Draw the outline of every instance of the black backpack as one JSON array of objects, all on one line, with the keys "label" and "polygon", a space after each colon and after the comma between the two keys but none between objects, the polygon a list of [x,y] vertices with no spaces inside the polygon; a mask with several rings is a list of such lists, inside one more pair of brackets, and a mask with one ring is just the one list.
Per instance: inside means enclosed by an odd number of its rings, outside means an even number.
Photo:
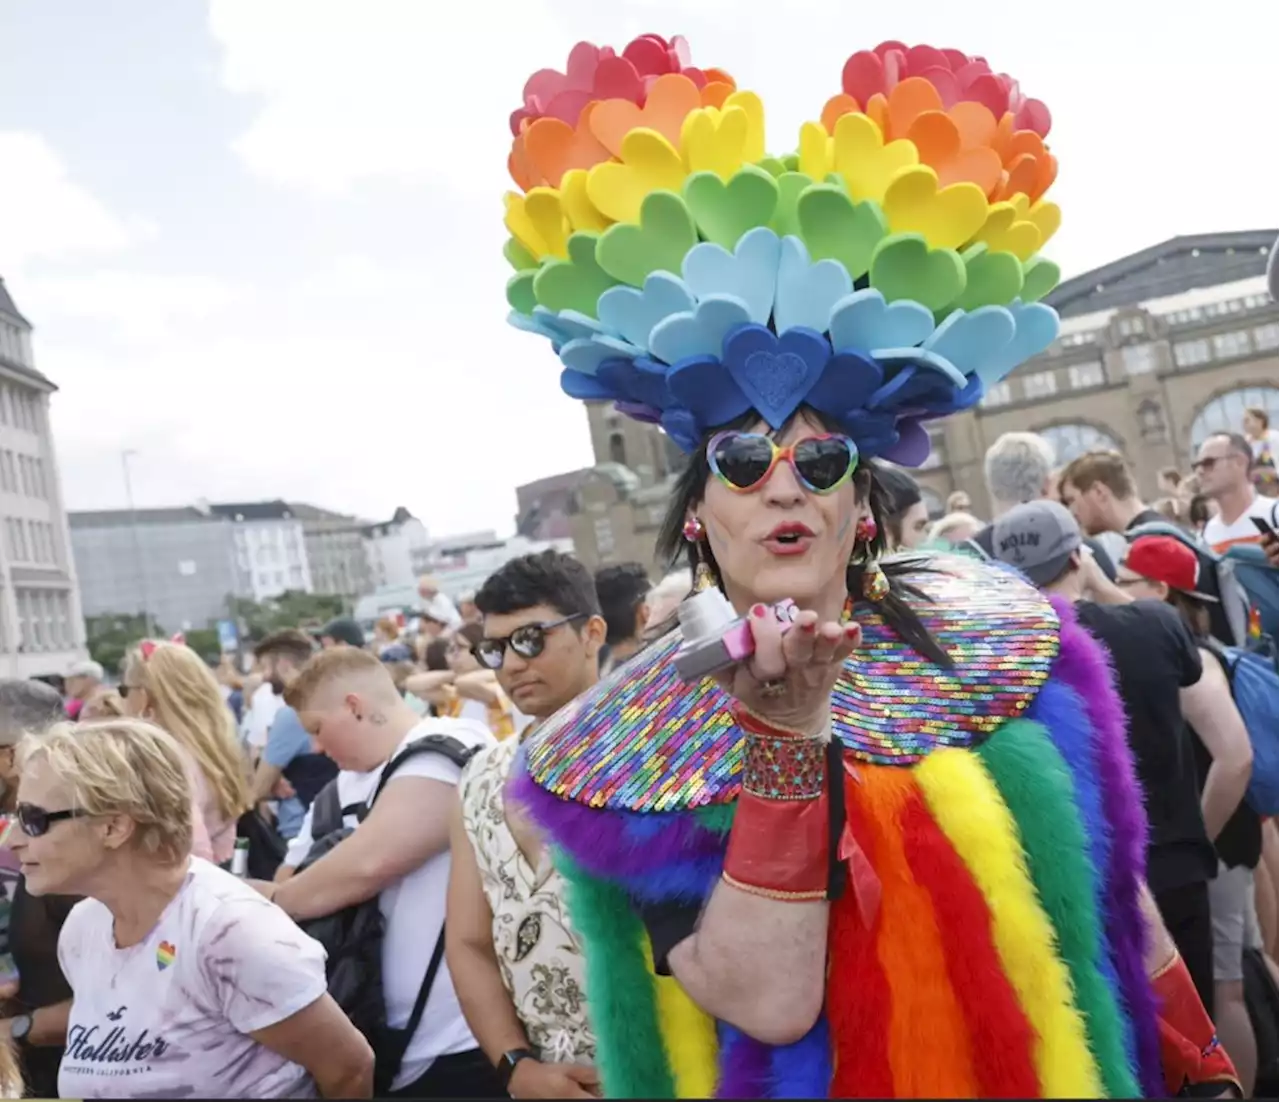
[{"label": "black backpack", "polygon": [[[432,986],[443,960],[445,935],[442,927],[409,1018],[403,1029],[392,1028],[387,1022],[382,970],[382,948],[385,926],[377,896],[329,915],[299,923],[304,931],[323,945],[328,955],[326,967],[329,993],[373,1047],[375,1058],[375,1094],[385,1095],[398,1074],[407,1048],[421,1021]],[[427,735],[412,742],[388,763],[372,795],[363,804],[341,807],[337,777],[319,792],[311,809],[313,843],[298,872],[310,866],[352,834],[355,828],[346,827],[343,820],[351,814],[364,821],[381,791],[405,762],[420,754],[439,753],[462,769],[478,750],[446,735]]]}]

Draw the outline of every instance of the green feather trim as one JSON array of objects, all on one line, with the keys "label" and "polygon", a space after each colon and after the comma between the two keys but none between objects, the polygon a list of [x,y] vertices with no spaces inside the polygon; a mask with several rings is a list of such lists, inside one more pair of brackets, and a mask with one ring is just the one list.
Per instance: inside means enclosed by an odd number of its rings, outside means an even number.
[{"label": "green feather trim", "polygon": [[1036,891],[1056,931],[1059,952],[1070,973],[1078,1007],[1086,1021],[1089,1043],[1109,1098],[1139,1098],[1141,1091],[1124,1052],[1122,1023],[1118,1006],[1097,965],[1104,950],[1095,892],[1097,872],[1091,861],[1068,767],[1041,724],[1024,719],[1005,723],[978,751],[1017,823]]},{"label": "green feather trim", "polygon": [[697,809],[694,813],[696,819],[700,826],[712,832],[724,835],[728,833],[732,825],[737,805],[736,801],[730,804],[712,805]]},{"label": "green feather trim", "polygon": [[643,947],[647,942],[647,933],[622,889],[585,872],[562,849],[553,849],[553,861],[567,883],[566,899],[572,924],[584,943],[587,1007],[597,1043],[596,1061],[607,1098],[675,1099],[675,1078],[667,1060],[658,1017],[654,977],[647,964]]}]

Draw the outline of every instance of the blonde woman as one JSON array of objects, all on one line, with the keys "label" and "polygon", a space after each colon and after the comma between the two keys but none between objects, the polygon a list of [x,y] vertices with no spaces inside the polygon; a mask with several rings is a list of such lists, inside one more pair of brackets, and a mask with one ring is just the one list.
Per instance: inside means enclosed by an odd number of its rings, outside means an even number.
[{"label": "blonde woman", "polygon": [[5,1037],[0,1043],[0,1099],[22,1099],[25,1093],[21,1072],[12,1041]]},{"label": "blonde woman", "polygon": [[193,651],[179,643],[146,640],[128,654],[120,689],[128,715],[152,720],[175,738],[194,764],[196,797],[215,863],[224,864],[232,858],[238,818],[251,807],[246,763],[237,737],[233,716],[223,701],[216,679],[203,660]]},{"label": "blonde woman", "polygon": [[32,895],[71,894],[86,897],[72,909],[59,937],[58,957],[73,994],[59,1084],[60,1097],[250,1098],[369,1097],[372,1087],[372,1050],[327,993],[324,951],[281,911],[242,881],[190,854],[192,829],[191,792],[183,754],[175,739],[154,725],[131,718],[55,727],[43,737],[29,737],[18,747],[22,769],[17,816],[21,828],[11,841]]}]

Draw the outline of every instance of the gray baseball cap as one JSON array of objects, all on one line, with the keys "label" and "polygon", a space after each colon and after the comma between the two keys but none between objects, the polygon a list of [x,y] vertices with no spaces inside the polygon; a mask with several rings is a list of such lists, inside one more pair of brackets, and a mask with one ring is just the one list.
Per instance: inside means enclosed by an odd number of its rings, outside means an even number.
[{"label": "gray baseball cap", "polygon": [[1076,520],[1064,506],[1054,501],[1042,500],[1019,505],[994,522],[992,545],[994,557],[1019,569],[1037,586],[1047,585],[1058,579],[1065,571],[1071,556],[1082,545],[1082,536]]}]

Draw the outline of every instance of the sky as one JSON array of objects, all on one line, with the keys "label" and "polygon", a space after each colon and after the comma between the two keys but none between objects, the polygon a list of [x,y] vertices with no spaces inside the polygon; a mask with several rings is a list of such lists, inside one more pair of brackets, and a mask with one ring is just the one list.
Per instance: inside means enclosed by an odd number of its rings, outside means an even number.
[{"label": "sky", "polygon": [[764,0],[466,0],[0,0],[0,274],[35,330],[36,365],[58,385],[51,414],[68,508],[123,508],[122,452],[127,449],[138,506],[283,497],[378,519],[405,505],[438,535],[483,528],[512,531],[516,485],[592,462],[585,410],[558,391],[559,364],[545,342],[506,326],[503,206],[511,114],[532,71],[562,66],[573,43],[584,39],[620,48],[638,33],[685,34],[697,65],[723,67],[765,100],[770,151],[785,153],[839,84],[846,56],[890,38],[979,53],[1051,107],[1064,227],[1046,250],[1070,276],[1178,234],[1264,228],[1278,223],[1274,72],[1280,8],[1273,0],[1238,0],[1216,7],[1089,0],[1050,5],[919,0],[910,5]]}]

